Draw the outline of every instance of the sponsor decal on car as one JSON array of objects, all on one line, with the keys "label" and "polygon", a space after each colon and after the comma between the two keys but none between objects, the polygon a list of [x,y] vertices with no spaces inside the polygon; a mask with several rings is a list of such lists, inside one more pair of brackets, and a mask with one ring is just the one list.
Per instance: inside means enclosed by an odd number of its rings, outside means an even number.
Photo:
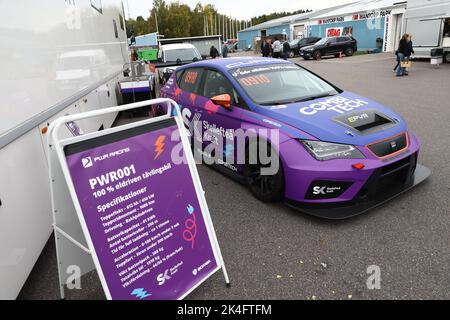
[{"label": "sponsor decal on car", "polygon": [[314,115],[321,111],[334,111],[340,114],[344,114],[345,112],[349,112],[360,107],[370,104],[368,102],[361,99],[351,99],[340,96],[333,97],[322,101],[316,102],[307,106],[300,108],[300,113],[309,116]]}]

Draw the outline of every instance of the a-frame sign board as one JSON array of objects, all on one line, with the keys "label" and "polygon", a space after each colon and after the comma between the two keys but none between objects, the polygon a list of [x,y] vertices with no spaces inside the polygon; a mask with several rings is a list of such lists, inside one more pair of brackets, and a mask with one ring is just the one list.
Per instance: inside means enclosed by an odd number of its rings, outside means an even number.
[{"label": "a-frame sign board", "polygon": [[[64,299],[64,289],[68,279],[77,269],[81,275],[96,269],[107,299],[142,299],[157,300],[182,299],[218,270],[222,268],[227,285],[229,281],[220,250],[178,105],[171,99],[157,99],[132,104],[63,117],[53,122],[49,131],[49,161],[55,234],[61,295]],[[58,132],[69,123],[73,128],[77,121],[136,108],[156,105],[166,105],[167,115],[87,134],[61,139]]]}]

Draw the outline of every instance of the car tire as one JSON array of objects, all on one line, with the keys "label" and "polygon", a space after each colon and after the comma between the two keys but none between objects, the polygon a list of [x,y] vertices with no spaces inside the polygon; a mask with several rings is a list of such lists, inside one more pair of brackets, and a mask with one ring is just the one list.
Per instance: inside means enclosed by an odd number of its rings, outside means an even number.
[{"label": "car tire", "polygon": [[443,59],[444,63],[450,63],[450,52],[446,52],[445,54],[444,52],[444,55]]},{"label": "car tire", "polygon": [[344,53],[346,56],[353,56],[354,52],[354,49],[350,47],[346,49]]},{"label": "car tire", "polygon": [[321,60],[322,56],[321,52],[319,51],[315,51],[312,56],[314,56],[312,57],[316,60]]},{"label": "car tire", "polygon": [[[284,197],[285,184],[284,175],[280,159],[278,155],[276,155],[279,163],[278,169],[276,173],[272,175],[261,175],[261,168],[270,167],[270,165],[263,165],[259,159],[260,145],[266,144],[266,150],[270,150],[270,155],[274,154],[275,151],[268,142],[263,139],[259,139],[250,141],[246,149],[246,163],[244,167],[244,175],[249,189],[254,196],[261,201],[266,202],[277,202],[283,199]],[[251,164],[250,160],[250,156],[249,154],[250,150],[255,150],[256,146],[258,160],[254,158]]]},{"label": "car tire", "polygon": [[294,51],[289,51],[288,56],[290,58],[294,58],[295,56],[295,55]]}]

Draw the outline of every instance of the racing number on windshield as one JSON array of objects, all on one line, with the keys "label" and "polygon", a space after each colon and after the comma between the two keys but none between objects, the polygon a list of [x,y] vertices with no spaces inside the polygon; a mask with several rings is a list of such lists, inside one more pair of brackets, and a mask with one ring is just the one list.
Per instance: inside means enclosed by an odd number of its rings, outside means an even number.
[{"label": "racing number on windshield", "polygon": [[192,71],[188,71],[184,79],[185,82],[189,84],[195,84],[197,80],[198,76],[198,72]]},{"label": "racing number on windshield", "polygon": [[251,76],[240,79],[239,82],[245,86],[249,87],[250,86],[265,84],[267,84],[271,83],[271,81],[266,75],[260,74],[262,75]]}]

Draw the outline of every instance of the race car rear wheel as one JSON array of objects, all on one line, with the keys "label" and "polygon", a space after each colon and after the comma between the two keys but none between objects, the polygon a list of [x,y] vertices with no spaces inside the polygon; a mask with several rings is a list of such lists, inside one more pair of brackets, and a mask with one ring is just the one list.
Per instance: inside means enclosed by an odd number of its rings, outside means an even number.
[{"label": "race car rear wheel", "polygon": [[[258,199],[265,202],[274,202],[282,200],[284,196],[284,175],[280,159],[273,148],[266,141],[259,139],[260,140],[250,142],[246,150],[246,162],[244,172],[248,186],[253,195]],[[262,172],[264,168],[268,169],[271,165],[271,163],[264,165],[260,159],[260,144],[266,144],[265,149],[268,157],[275,156],[278,163],[278,167],[275,174],[267,175],[263,175]],[[250,157],[250,151],[257,150],[257,159]],[[255,145],[251,146],[251,144],[257,144],[255,149]],[[257,160],[255,161],[249,161],[251,160]]]}]

